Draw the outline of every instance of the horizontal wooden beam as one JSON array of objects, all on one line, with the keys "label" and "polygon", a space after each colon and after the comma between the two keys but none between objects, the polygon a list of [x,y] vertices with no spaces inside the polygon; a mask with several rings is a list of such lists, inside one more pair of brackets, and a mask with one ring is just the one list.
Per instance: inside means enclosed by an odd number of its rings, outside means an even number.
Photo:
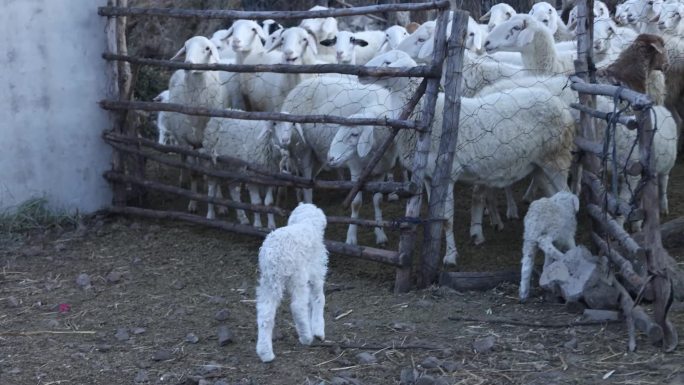
[{"label": "horizontal wooden beam", "polygon": [[622,226],[615,221],[612,216],[602,210],[599,206],[589,203],[585,207],[590,216],[599,223],[605,232],[617,240],[630,254],[634,258],[643,260],[646,256],[646,251],[624,230]]},{"label": "horizontal wooden beam", "polygon": [[325,123],[345,125],[367,125],[386,126],[403,129],[410,129],[423,130],[422,126],[417,122],[406,120],[393,119],[385,117],[371,118],[348,118],[331,115],[298,115],[275,112],[247,112],[238,110],[224,109],[217,109],[198,107],[191,107],[179,104],[172,103],[102,100],[99,103],[102,109],[115,111],[126,110],[161,111],[177,112],[189,115],[229,118],[235,119],[250,120],[282,121],[300,123]]},{"label": "horizontal wooden beam", "polygon": [[200,10],[165,8],[106,7],[98,7],[98,15],[110,17],[131,16],[157,16],[175,18],[231,19],[254,19],[258,20],[269,19],[278,19],[283,20],[292,19],[315,18],[334,17],[360,15],[371,13],[406,11],[416,11],[436,9],[446,9],[450,7],[450,3],[445,0],[420,3],[387,4],[349,8],[314,11],[248,11],[226,10]]},{"label": "horizontal wooden beam", "polygon": [[[110,133],[103,133],[104,140],[117,150],[142,156],[151,160],[177,168],[187,169],[222,179],[244,182],[248,181],[256,184],[291,187],[313,188],[331,190],[350,190],[356,183],[352,181],[336,181],[314,180],[285,173],[274,173],[264,168],[236,158],[225,156],[217,156],[216,161],[227,166],[220,168],[208,168],[201,165],[185,163],[175,159],[169,159],[157,153],[144,151],[136,147],[122,145],[122,143],[151,148],[163,153],[173,153],[196,157],[200,159],[211,160],[211,156],[198,151],[177,146],[162,145],[148,139],[127,137]],[[420,193],[420,188],[413,182],[367,182],[363,187],[363,191],[386,193],[395,193],[401,197],[408,197]],[[243,168],[259,175],[235,170],[235,169]]]},{"label": "horizontal wooden beam", "polygon": [[622,215],[626,215],[627,221],[634,221],[643,220],[645,215],[643,210],[639,208],[635,208],[624,202],[619,200],[612,194],[606,190],[597,176],[585,168],[582,172],[582,182],[589,188],[594,202],[603,204],[605,202],[607,205],[607,209],[613,216]]},{"label": "horizontal wooden beam", "polygon": [[[608,121],[612,114],[613,113],[605,112],[601,111],[590,108],[578,103],[572,103],[569,105],[573,108],[586,113],[596,118],[602,119]],[[633,130],[638,128],[638,123],[635,116],[631,115],[619,115],[617,118],[617,122],[627,127],[628,129]]]},{"label": "horizontal wooden beam", "polygon": [[[602,254],[606,255],[614,265],[618,267],[620,273],[635,292],[638,292],[644,284],[644,279],[634,271],[633,264],[619,253],[615,248],[611,248],[608,243],[595,232],[591,232],[592,239],[599,248]],[[644,298],[649,301],[653,300],[653,292],[651,287],[650,287],[644,291]]]},{"label": "horizontal wooden beam", "polygon": [[[591,141],[579,136],[574,139],[574,143],[582,150],[596,155],[602,157],[604,154],[603,144]],[[627,174],[633,176],[640,176],[643,170],[643,167],[641,163],[637,161],[628,161],[621,157],[618,157],[617,163],[620,169],[624,168]]]},{"label": "horizontal wooden beam", "polygon": [[[135,207],[127,207],[111,206],[106,210],[112,213],[117,214],[131,215],[156,219],[179,220],[197,224],[209,227],[222,229],[231,232],[246,235],[264,238],[269,232],[269,230],[220,220],[210,220],[198,215],[191,214],[183,212],[154,210]],[[399,266],[399,252],[387,250],[348,244],[341,242],[329,240],[325,240],[325,245],[329,252],[382,263],[394,266]]]},{"label": "horizontal wooden beam", "polygon": [[654,103],[648,95],[639,93],[628,88],[605,84],[596,84],[588,83],[576,76],[570,76],[571,88],[581,93],[596,95],[613,96],[618,95],[620,98],[630,102],[635,110],[641,110],[645,108],[651,107]]},{"label": "horizontal wooden beam", "polygon": [[102,57],[106,60],[120,61],[143,65],[150,65],[172,69],[219,71],[223,71],[239,73],[264,72],[283,73],[336,73],[360,76],[381,77],[427,77],[438,78],[442,75],[432,66],[421,66],[401,68],[379,67],[368,67],[361,65],[337,64],[299,65],[285,64],[274,64],[270,65],[262,64],[257,65],[233,64],[191,64],[183,62],[148,58],[141,58],[125,55],[109,53],[103,53]]}]

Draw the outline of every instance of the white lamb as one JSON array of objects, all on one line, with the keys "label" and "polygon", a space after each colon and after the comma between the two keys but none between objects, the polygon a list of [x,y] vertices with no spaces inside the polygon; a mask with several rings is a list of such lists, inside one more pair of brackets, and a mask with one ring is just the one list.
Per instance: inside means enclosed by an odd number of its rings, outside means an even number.
[{"label": "white lamb", "polygon": [[570,51],[559,51],[555,48],[553,37],[547,28],[532,16],[524,14],[514,15],[510,20],[499,25],[490,32],[483,46],[488,53],[499,51],[520,52],[523,64],[523,68],[532,74],[568,74],[574,72],[573,60],[577,53]]},{"label": "white lamb", "polygon": [[325,304],[324,286],[328,260],[328,253],[324,243],[324,233],[327,223],[325,214],[313,204],[300,204],[290,214],[287,226],[279,228],[267,235],[259,251],[259,268],[260,272],[259,285],[256,290],[258,333],[256,351],[262,362],[270,362],[275,358],[272,345],[272,334],[275,323],[276,312],[286,290],[291,294],[291,310],[300,343],[310,345],[315,337],[324,340],[325,334],[324,310]]},{"label": "white lamb", "polygon": [[598,67],[604,66],[616,60],[620,53],[631,44],[636,38],[638,34],[633,29],[619,26],[610,18],[594,20],[593,39],[594,58],[596,63],[602,62]]},{"label": "white lamb", "polygon": [[548,198],[541,198],[531,203],[525,216],[522,255],[521,279],[519,291],[520,300],[524,302],[529,296],[531,276],[537,250],[542,250],[545,255],[544,263],[545,267],[556,259],[560,258],[565,251],[575,247],[575,236],[577,224],[576,215],[579,209],[579,199],[572,193],[565,191],[561,191]]},{"label": "white lamb", "polygon": [[403,26],[395,25],[390,27],[385,30],[385,40],[383,44],[380,48],[380,52],[386,52],[390,50],[396,49],[399,44],[409,35],[408,31]]},{"label": "white lamb", "polygon": [[499,24],[506,21],[510,18],[517,13],[513,7],[508,4],[504,3],[499,3],[494,5],[490,8],[488,12],[481,16],[479,20],[483,22],[488,21],[487,27],[488,31],[490,31]]},{"label": "white lamb", "polygon": [[[221,109],[224,105],[224,96],[218,71],[190,70],[178,70],[172,76],[169,82],[169,102],[194,107]],[[179,145],[197,149],[201,147],[206,125],[210,118],[206,116],[187,115],[173,112],[168,112],[162,115],[161,122],[174,136]],[[174,55],[173,60],[185,55],[185,63],[192,64],[217,64],[219,60],[219,53],[214,44],[207,37],[196,36],[187,40],[182,48]],[[197,193],[197,180],[191,172],[191,190]],[[188,206],[188,211],[195,212],[197,208],[197,202],[191,199]]]},{"label": "white lamb", "polygon": [[545,26],[553,35],[556,41],[565,41],[574,39],[574,34],[568,29],[553,6],[547,2],[542,1],[534,4],[528,14],[533,16]]},{"label": "white lamb", "polygon": [[[281,153],[275,137],[273,123],[266,121],[244,120],[214,117],[208,122],[204,134],[202,151],[214,157],[224,155],[234,157],[263,167],[273,172],[278,172],[280,168]],[[259,185],[246,183],[252,205],[262,205],[262,200]],[[232,183],[229,189],[232,201],[240,202],[240,183]],[[217,183],[216,179],[209,177],[208,182],[208,196],[213,197],[218,196]],[[263,206],[271,206],[273,202],[273,187],[266,185]],[[249,222],[243,210],[237,210],[237,216],[240,223],[245,224]],[[214,204],[208,203],[207,219],[215,219]],[[253,226],[262,228],[261,215],[255,211]],[[273,214],[269,213],[267,225],[269,229],[275,229],[275,220]]]},{"label": "white lamb", "polygon": [[336,54],[337,63],[342,64],[354,64],[363,65],[379,52],[386,39],[385,31],[362,31],[353,33],[348,31],[339,31],[334,38],[318,42],[322,45],[328,47],[334,47]]},{"label": "white lamb", "polygon": [[[607,6],[604,2],[599,0],[595,0],[593,9],[594,15],[594,21],[605,19],[610,19],[610,12]],[[578,17],[577,13],[579,9],[575,5],[570,11],[568,17],[567,28],[571,31],[575,32]]]},{"label": "white lamb", "polygon": [[[158,143],[171,145],[176,144],[175,140],[172,135],[168,130],[165,125],[165,120],[164,115],[168,112],[164,111],[159,111],[157,115],[156,123],[158,130]],[[156,102],[167,103],[169,99],[169,90],[164,90],[152,100]]]},{"label": "white lamb", "polygon": [[[335,49],[321,45],[320,42],[326,40],[333,39],[338,32],[338,20],[332,17],[325,18],[303,19],[298,26],[303,28],[313,34],[317,43],[317,51],[318,59],[330,63],[335,63]],[[313,11],[327,10],[327,7],[319,6],[314,6],[308,10]]]},{"label": "white lamb", "polygon": [[658,34],[658,29],[656,21],[661,11],[663,0],[627,0],[616,8],[615,18],[620,24],[628,26],[640,33]]}]

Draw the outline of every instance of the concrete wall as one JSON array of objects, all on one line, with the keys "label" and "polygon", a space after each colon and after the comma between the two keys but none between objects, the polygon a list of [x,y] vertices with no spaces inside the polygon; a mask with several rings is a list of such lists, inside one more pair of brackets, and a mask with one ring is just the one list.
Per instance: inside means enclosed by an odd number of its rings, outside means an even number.
[{"label": "concrete wall", "polygon": [[52,207],[91,212],[109,204],[111,200],[110,188],[101,175],[110,166],[111,150],[100,138],[101,131],[110,127],[109,115],[95,103],[107,96],[107,65],[100,56],[106,47],[104,18],[97,15],[97,6],[106,5],[106,0],[2,0],[3,7],[0,13],[0,126],[0,209],[6,209],[33,197],[46,197]]}]

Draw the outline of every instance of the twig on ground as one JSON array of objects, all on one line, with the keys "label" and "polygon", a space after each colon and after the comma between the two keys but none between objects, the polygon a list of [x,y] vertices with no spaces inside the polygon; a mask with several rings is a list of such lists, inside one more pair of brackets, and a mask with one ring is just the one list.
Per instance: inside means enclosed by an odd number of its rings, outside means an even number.
[{"label": "twig on ground", "polygon": [[612,323],[623,322],[620,320],[592,321],[573,321],[565,323],[552,323],[532,322],[507,319],[501,319],[493,318],[489,319],[457,316],[451,316],[447,319],[454,321],[478,322],[483,323],[508,324],[513,325],[546,328],[561,328],[581,326],[588,326],[603,325],[607,323]]}]

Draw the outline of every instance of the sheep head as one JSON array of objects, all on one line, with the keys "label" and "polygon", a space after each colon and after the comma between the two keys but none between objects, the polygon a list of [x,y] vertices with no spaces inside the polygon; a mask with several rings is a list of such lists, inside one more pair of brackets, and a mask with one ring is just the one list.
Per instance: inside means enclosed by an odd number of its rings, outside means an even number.
[{"label": "sheep head", "polygon": [[[417,65],[417,64],[406,52],[398,50],[392,50],[376,56],[365,64],[365,66],[372,67],[390,67],[394,68],[413,67]],[[360,76],[359,75],[358,80],[361,84],[367,84],[374,83],[385,87],[391,90],[402,90],[409,85],[409,78],[401,77],[382,77]]]},{"label": "sheep head", "polygon": [[676,30],[680,24],[684,13],[684,4],[676,2],[669,2],[662,5],[661,11],[658,17],[657,17],[652,21],[658,20],[658,28],[662,31],[666,31],[670,32]]},{"label": "sheep head", "polygon": [[283,63],[288,64],[302,64],[303,60],[302,58],[309,53],[316,55],[318,54],[316,41],[314,36],[309,33],[304,29],[300,27],[292,27],[283,31],[269,50],[271,51],[279,47],[283,53]]},{"label": "sheep head", "polygon": [[489,53],[500,51],[521,52],[527,46],[533,42],[534,36],[539,28],[545,28],[532,16],[523,14],[519,14],[514,16],[509,20],[495,27],[488,35],[484,45],[485,50]]},{"label": "sheep head", "polygon": [[663,71],[667,69],[668,63],[667,55],[662,37],[656,35],[646,34],[641,34],[637,38],[629,47],[622,51],[617,60],[612,64],[606,68],[598,70],[596,76],[615,84],[620,84],[641,93],[645,93],[648,87],[646,83],[649,78],[651,71],[659,70]]},{"label": "sheep head", "polygon": [[391,49],[396,49],[397,47],[409,34],[406,28],[397,25],[389,27],[385,31],[385,40],[382,46],[380,47],[380,51],[382,51],[388,47]]},{"label": "sheep head", "polygon": [[[356,154],[361,158],[366,157],[370,152],[374,144],[373,131],[373,126],[341,126],[332,140],[329,150],[327,163],[330,167],[337,168],[342,166]],[[365,116],[351,115],[354,117],[367,117]]]},{"label": "sheep head", "polygon": [[[205,37],[201,36],[196,36],[189,39],[184,43],[184,47],[179,50],[170,60],[176,60],[185,54],[185,63],[190,64],[214,64],[218,63],[220,58],[218,50],[212,41]],[[189,70],[190,73],[200,73],[204,70]]]},{"label": "sheep head", "polygon": [[499,3],[492,6],[488,12],[479,19],[481,22],[488,21],[488,31],[492,31],[497,25],[508,20],[517,13],[511,6],[505,3]]},{"label": "sheep head", "polygon": [[251,20],[236,20],[228,30],[227,37],[232,37],[232,47],[235,52],[250,52],[255,41],[253,39],[258,38],[263,46],[265,44],[267,37],[260,25]]},{"label": "sheep head", "polygon": [[546,2],[540,2],[533,5],[532,9],[529,11],[529,15],[531,15],[544,25],[553,34],[557,31],[558,27],[557,21],[558,17],[557,13],[554,7],[550,4]]},{"label": "sheep head", "polygon": [[322,236],[326,226],[327,226],[327,220],[323,211],[313,204],[307,203],[300,203],[291,213],[288,219],[288,226],[301,223],[310,225],[320,231],[320,236]]},{"label": "sheep head", "polygon": [[362,39],[358,38],[352,33],[348,31],[339,31],[335,37],[336,38],[321,41],[320,44],[324,46],[334,46],[336,53],[336,59],[339,64],[355,64],[355,48],[358,46],[363,47],[368,45],[368,42]]},{"label": "sheep head", "polygon": [[415,59],[420,60],[430,57],[429,53],[424,52],[426,43],[430,40],[434,39],[436,25],[436,21],[429,21],[424,23],[398,45],[397,49],[406,52],[411,57]]}]

